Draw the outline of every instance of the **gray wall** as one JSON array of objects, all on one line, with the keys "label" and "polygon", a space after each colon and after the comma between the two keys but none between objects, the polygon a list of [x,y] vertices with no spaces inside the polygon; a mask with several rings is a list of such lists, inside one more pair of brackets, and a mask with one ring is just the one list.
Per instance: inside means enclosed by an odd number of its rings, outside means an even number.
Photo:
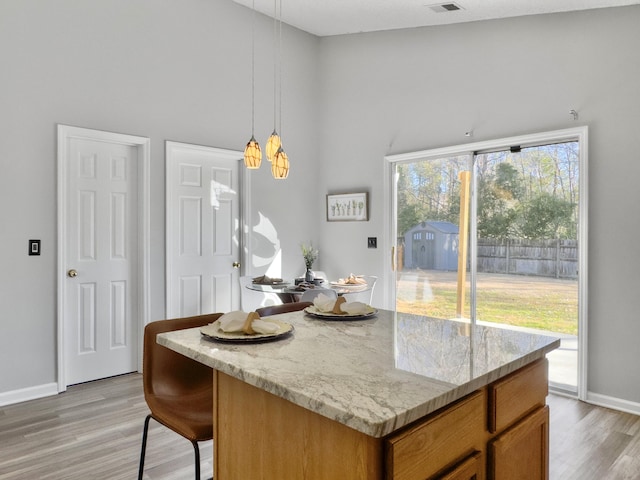
[{"label": "gray wall", "polygon": [[[283,133],[293,169],[287,182],[274,182],[265,167],[252,175],[253,223],[261,212],[273,222],[283,244],[283,274],[290,277],[302,271],[299,242],[311,240],[321,248],[318,267],[333,277],[351,272],[382,275],[386,252],[366,248],[366,236],[383,237],[383,155],[465,143],[464,131],[473,130],[475,141],[584,125],[590,126],[590,204],[589,391],[640,404],[640,376],[636,341],[640,336],[640,322],[635,321],[638,254],[634,241],[640,234],[640,217],[629,203],[640,168],[635,139],[640,120],[640,55],[640,7],[622,8],[319,39],[291,28],[285,29],[285,60]],[[152,138],[152,265],[151,318],[164,317],[164,140],[172,140],[242,150],[250,131],[250,12],[228,0],[156,0],[152,2],[63,0],[8,0],[0,3],[0,167],[1,216],[0,251],[0,393],[55,382],[56,240],[55,125],[60,123],[145,136]],[[256,132],[263,143],[272,130],[271,41],[258,42]],[[370,222],[324,222],[326,192],[370,191]],[[42,238],[43,256],[26,257],[28,238]],[[258,15],[257,36],[270,39],[272,22]],[[575,123],[567,112],[577,109],[581,117]],[[602,248],[616,240],[618,249]],[[373,303],[382,301],[381,287]]]},{"label": "gray wall", "polygon": [[[151,141],[151,320],[164,318],[164,180],[165,174],[164,141],[171,140],[242,151],[251,134],[251,11],[228,0],[156,0],[150,1],[106,0],[3,0],[0,4],[0,214],[0,272],[0,393],[56,382],[56,123],[150,137]],[[309,206],[290,199],[310,196],[308,176],[319,160],[313,147],[319,127],[314,112],[318,110],[317,37],[286,27],[282,39],[287,42],[283,67],[283,139],[292,164],[288,181],[273,181],[267,164],[252,174],[253,225],[262,213],[272,222],[283,245],[283,273],[291,277],[305,269],[298,244],[316,237],[317,222],[305,213]],[[273,20],[256,14],[256,135],[263,146],[273,129]],[[27,257],[27,241],[32,238],[42,239],[42,257]]]},{"label": "gray wall", "polygon": [[[640,218],[635,198],[640,170],[640,155],[636,146],[640,124],[640,27],[640,6],[629,7],[357,35],[321,39],[321,56],[322,154],[323,174],[320,191],[369,187],[372,220],[366,224],[327,223],[321,231],[321,248],[333,252],[332,265],[352,265],[350,269],[381,275],[389,252],[366,251],[366,236],[383,236],[383,157],[387,155],[584,125],[589,125],[589,370],[588,387],[591,392],[636,403],[640,402],[639,348],[638,289]],[[580,114],[576,123],[567,112],[575,108]],[[471,129],[475,134],[470,140],[463,134]]]}]

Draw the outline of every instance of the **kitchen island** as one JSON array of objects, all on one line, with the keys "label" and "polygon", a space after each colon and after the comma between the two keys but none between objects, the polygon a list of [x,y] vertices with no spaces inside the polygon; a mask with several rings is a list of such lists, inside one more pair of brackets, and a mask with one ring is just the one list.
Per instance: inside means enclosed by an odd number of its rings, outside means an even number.
[{"label": "kitchen island", "polygon": [[367,320],[339,321],[322,320],[300,312],[279,315],[277,319],[294,325],[294,334],[281,340],[259,344],[230,344],[213,342],[202,337],[198,328],[159,334],[157,342],[213,368],[214,390],[214,471],[216,480],[243,479],[428,479],[517,478],[547,478],[548,439],[547,374],[546,353],[559,346],[559,339],[511,330],[381,310],[376,317]]}]

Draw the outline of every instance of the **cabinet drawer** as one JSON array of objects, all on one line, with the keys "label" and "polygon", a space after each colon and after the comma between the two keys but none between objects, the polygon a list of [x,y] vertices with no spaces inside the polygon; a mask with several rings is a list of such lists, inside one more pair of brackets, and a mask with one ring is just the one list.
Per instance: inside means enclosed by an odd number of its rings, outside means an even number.
[{"label": "cabinet drawer", "polygon": [[492,433],[501,431],[531,411],[545,405],[548,388],[548,380],[547,373],[548,363],[546,358],[537,361],[490,385],[488,390],[489,400],[488,430]]},{"label": "cabinet drawer", "polygon": [[482,444],[485,433],[485,403],[484,389],[466,397],[439,413],[402,432],[389,437],[386,441],[386,474],[388,479],[401,480],[423,480],[432,476],[447,466],[455,464],[475,451],[484,450]]},{"label": "cabinet drawer", "polygon": [[481,452],[475,452],[457,465],[453,469],[442,475],[437,476],[434,480],[484,480],[484,467],[483,456]]}]

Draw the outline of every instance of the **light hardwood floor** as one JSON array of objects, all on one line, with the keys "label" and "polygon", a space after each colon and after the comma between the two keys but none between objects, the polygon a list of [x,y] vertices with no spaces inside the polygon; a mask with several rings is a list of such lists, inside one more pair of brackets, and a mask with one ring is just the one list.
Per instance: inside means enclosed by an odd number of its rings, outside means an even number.
[{"label": "light hardwood floor", "polygon": [[557,395],[549,395],[547,402],[550,406],[550,480],[640,480],[640,416],[633,415],[595,406]]},{"label": "light hardwood floor", "polygon": [[[0,408],[0,479],[85,480],[136,480],[144,419],[149,412],[143,396],[141,374],[131,374],[70,387],[60,395]],[[152,420],[150,424],[144,479],[182,480],[194,478],[194,455],[191,443]],[[202,442],[201,449],[202,478],[209,478],[212,473],[212,442]]]},{"label": "light hardwood floor", "polygon": [[[132,374],[71,387],[61,395],[0,408],[0,479],[103,480],[136,479],[143,422],[148,411],[142,393],[141,374]],[[547,398],[551,409],[550,445],[550,480],[607,480],[640,479],[640,417],[590,405],[565,397],[551,395]],[[193,478],[193,452],[190,442],[152,421],[150,430],[145,475],[146,479],[180,480]],[[212,443],[201,443],[203,478],[211,474]]]}]

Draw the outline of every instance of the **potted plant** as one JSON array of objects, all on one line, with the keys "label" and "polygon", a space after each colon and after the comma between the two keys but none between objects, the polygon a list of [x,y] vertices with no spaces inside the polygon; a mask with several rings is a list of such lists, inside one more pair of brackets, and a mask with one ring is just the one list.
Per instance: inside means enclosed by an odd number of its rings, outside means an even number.
[{"label": "potted plant", "polygon": [[305,276],[305,281],[311,283],[314,281],[315,277],[314,273],[312,269],[313,264],[318,257],[319,251],[312,246],[311,242],[310,241],[308,245],[301,243],[301,249],[303,256],[305,264],[306,269]]}]

